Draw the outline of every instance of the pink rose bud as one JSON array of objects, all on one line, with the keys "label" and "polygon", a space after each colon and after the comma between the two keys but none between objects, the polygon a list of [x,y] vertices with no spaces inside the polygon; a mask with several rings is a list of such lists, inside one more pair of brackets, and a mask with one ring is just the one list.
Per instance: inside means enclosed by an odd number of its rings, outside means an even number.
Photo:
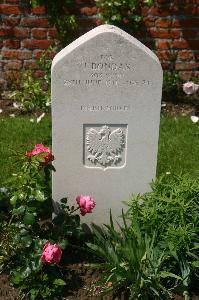
[{"label": "pink rose bud", "polygon": [[183,91],[188,95],[189,95],[193,94],[197,92],[199,88],[199,85],[195,84],[196,83],[189,81],[191,82],[187,82],[183,84]]},{"label": "pink rose bud", "polygon": [[41,154],[42,153],[46,153],[46,155],[44,157],[44,163],[43,161],[42,165],[46,165],[50,162],[54,160],[54,157],[51,152],[50,148],[46,147],[45,148],[43,144],[36,144],[33,150],[26,153],[26,156],[30,158],[30,157]]},{"label": "pink rose bud", "polygon": [[94,200],[91,196],[87,196],[79,195],[81,196],[77,196],[76,201],[79,206],[81,215],[83,216],[87,213],[92,213],[92,210],[95,206],[96,205]]},{"label": "pink rose bud", "polygon": [[60,247],[56,244],[51,244],[47,241],[44,246],[42,252],[41,259],[43,263],[50,264],[58,264],[60,262],[62,254],[62,251]]}]

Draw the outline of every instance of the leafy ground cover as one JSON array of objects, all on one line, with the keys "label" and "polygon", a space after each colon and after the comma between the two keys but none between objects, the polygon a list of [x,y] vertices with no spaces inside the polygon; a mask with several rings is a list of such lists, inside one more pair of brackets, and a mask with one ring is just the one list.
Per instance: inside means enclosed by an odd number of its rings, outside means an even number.
[{"label": "leafy ground cover", "polygon": [[[158,158],[157,173],[158,176],[167,172],[175,173],[188,172],[191,176],[196,177],[199,175],[199,162],[197,158],[199,150],[199,123],[193,124],[189,117],[181,117],[173,118],[163,115],[161,118],[160,132]],[[50,117],[45,117],[40,123],[30,122],[30,117],[25,117],[9,118],[3,117],[0,121],[0,164],[1,168],[0,177],[0,185],[3,185],[10,176],[20,168],[15,165],[15,154],[18,152],[24,153],[26,149],[37,143],[43,143],[46,145],[51,145],[51,121]]]}]

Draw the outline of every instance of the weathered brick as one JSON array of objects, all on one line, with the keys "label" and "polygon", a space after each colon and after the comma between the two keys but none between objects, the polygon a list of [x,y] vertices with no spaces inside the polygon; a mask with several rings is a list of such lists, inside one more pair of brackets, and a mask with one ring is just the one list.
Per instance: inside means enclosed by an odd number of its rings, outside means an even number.
[{"label": "weathered brick", "polygon": [[22,12],[21,8],[17,5],[1,4],[0,5],[0,13],[3,14],[14,15],[18,15],[22,13]]},{"label": "weathered brick", "polygon": [[181,34],[181,33],[179,29],[150,29],[148,31],[151,37],[156,38],[168,39],[171,38],[179,38]]},{"label": "weathered brick", "polygon": [[12,60],[14,61],[10,61],[5,64],[4,69],[7,70],[20,70],[22,67],[22,61],[16,61]]},{"label": "weathered brick", "polygon": [[173,48],[178,49],[187,49],[198,50],[199,48],[199,41],[197,40],[174,40],[173,43]]},{"label": "weathered brick", "polygon": [[199,19],[197,18],[191,18],[189,19],[179,19],[173,20],[173,27],[192,28],[198,28],[199,26]]},{"label": "weathered brick", "polygon": [[153,27],[155,24],[155,18],[148,17],[144,17],[146,18],[143,18],[143,24],[147,27]]},{"label": "weathered brick", "polygon": [[171,9],[167,8],[168,7],[164,8],[164,9],[157,6],[151,6],[153,7],[149,8],[149,14],[156,16],[164,17],[165,16],[170,16],[171,14]]},{"label": "weathered brick", "polygon": [[193,74],[193,72],[191,71],[179,71],[178,73],[182,81],[189,81],[191,78]]},{"label": "weathered brick", "polygon": [[31,27],[35,27],[46,28],[50,26],[49,21],[47,18],[42,18],[28,17],[30,18],[26,17],[21,20],[21,24],[22,26]]},{"label": "weathered brick", "polygon": [[93,7],[84,7],[80,9],[80,12],[85,15],[90,16],[95,15],[97,12],[97,7],[95,6]]},{"label": "weathered brick", "polygon": [[45,6],[37,6],[33,8],[32,9],[32,13],[36,15],[42,15],[46,13]]},{"label": "weathered brick", "polygon": [[177,51],[156,51],[156,54],[160,60],[171,61],[176,60],[177,56]]},{"label": "weathered brick", "polygon": [[16,70],[8,70],[4,71],[4,77],[2,77],[6,80],[11,82],[19,79],[20,77],[20,71]]},{"label": "weathered brick", "polygon": [[178,60],[181,60],[186,61],[190,60],[194,58],[194,53],[190,50],[184,50],[182,51],[178,51]]},{"label": "weathered brick", "polygon": [[0,78],[0,90],[3,91],[6,89],[7,84],[6,80]]},{"label": "weathered brick", "polygon": [[185,40],[174,40],[173,43],[173,48],[178,49],[185,49],[189,48],[189,45],[187,41]]},{"label": "weathered brick", "polygon": [[48,31],[48,36],[51,38],[55,38],[57,36],[57,32],[56,28],[50,28]]},{"label": "weathered brick", "polygon": [[35,77],[40,78],[44,76],[44,72],[40,70],[35,70],[34,75]]},{"label": "weathered brick", "polygon": [[194,6],[192,5],[184,7],[184,11],[185,15],[190,15],[191,16],[195,15],[199,15],[199,5]]},{"label": "weathered brick", "polygon": [[18,40],[6,39],[8,40],[4,40],[3,42],[3,46],[7,48],[16,49],[20,48],[20,41]]},{"label": "weathered brick", "polygon": [[12,17],[10,16],[8,17],[4,17],[3,20],[3,24],[7,26],[13,27],[18,25],[20,21],[20,18],[16,17]]},{"label": "weathered brick", "polygon": [[24,67],[26,69],[36,70],[40,68],[39,67],[35,60],[24,60],[23,68]]},{"label": "weathered brick", "polygon": [[176,63],[175,68],[177,71],[182,70],[197,70],[199,67],[199,63],[194,62],[190,62],[186,63],[182,62],[184,63]]},{"label": "weathered brick", "polygon": [[51,40],[39,40],[25,39],[27,40],[23,40],[22,43],[23,47],[29,49],[46,49],[50,47],[52,45],[53,41]]},{"label": "weathered brick", "polygon": [[28,38],[29,36],[30,30],[26,28],[19,27],[15,27],[13,30],[13,36],[19,38],[23,39],[24,38]]},{"label": "weathered brick", "polygon": [[22,50],[2,50],[1,54],[2,56],[2,58],[9,59],[23,59],[21,60],[26,59],[31,59],[32,57],[32,51]]},{"label": "weathered brick", "polygon": [[156,20],[155,25],[157,27],[161,27],[163,28],[170,27],[172,23],[173,22],[169,19],[160,19],[160,18]]},{"label": "weathered brick", "polygon": [[10,35],[11,31],[12,30],[8,27],[1,27],[0,30],[0,37],[5,37]]},{"label": "weathered brick", "polygon": [[160,41],[156,41],[156,48],[162,50],[166,50],[171,48],[171,41],[164,41],[158,40]]},{"label": "weathered brick", "polygon": [[31,32],[32,32],[32,37],[38,39],[45,39],[47,35],[47,30],[45,29],[37,28],[33,28]]}]

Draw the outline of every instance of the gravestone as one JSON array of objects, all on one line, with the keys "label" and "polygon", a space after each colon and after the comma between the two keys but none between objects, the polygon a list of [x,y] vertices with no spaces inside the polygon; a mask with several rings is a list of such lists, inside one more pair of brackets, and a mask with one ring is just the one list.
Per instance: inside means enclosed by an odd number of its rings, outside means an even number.
[{"label": "gravestone", "polygon": [[114,26],[108,25],[102,25],[92,30],[76,40],[57,54],[53,60],[52,69],[52,111],[53,133],[53,153],[55,157],[54,165],[56,170],[53,176],[53,198],[56,204],[61,198],[68,196],[69,203],[74,204],[77,195],[91,195],[96,200],[96,207],[91,214],[87,214],[83,220],[88,223],[92,222],[100,224],[108,222],[110,207],[114,217],[121,215],[122,201],[128,199],[133,194],[146,192],[150,190],[149,184],[155,176],[156,172],[162,81],[162,69],[158,59],[154,53],[137,40],[125,32]]}]

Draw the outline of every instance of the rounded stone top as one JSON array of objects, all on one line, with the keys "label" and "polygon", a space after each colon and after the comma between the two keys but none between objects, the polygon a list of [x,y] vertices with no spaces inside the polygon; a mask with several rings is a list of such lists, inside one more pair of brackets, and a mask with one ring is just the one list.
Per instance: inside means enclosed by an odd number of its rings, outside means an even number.
[{"label": "rounded stone top", "polygon": [[54,58],[52,64],[52,70],[56,64],[60,62],[63,58],[73,51],[74,51],[80,46],[97,37],[98,36],[109,34],[109,33],[114,34],[119,37],[124,39],[134,47],[138,48],[139,50],[143,52],[153,60],[161,67],[161,65],[157,56],[148,48],[138,40],[126,32],[119,28],[113,25],[101,25],[86,33],[61,50]]}]

